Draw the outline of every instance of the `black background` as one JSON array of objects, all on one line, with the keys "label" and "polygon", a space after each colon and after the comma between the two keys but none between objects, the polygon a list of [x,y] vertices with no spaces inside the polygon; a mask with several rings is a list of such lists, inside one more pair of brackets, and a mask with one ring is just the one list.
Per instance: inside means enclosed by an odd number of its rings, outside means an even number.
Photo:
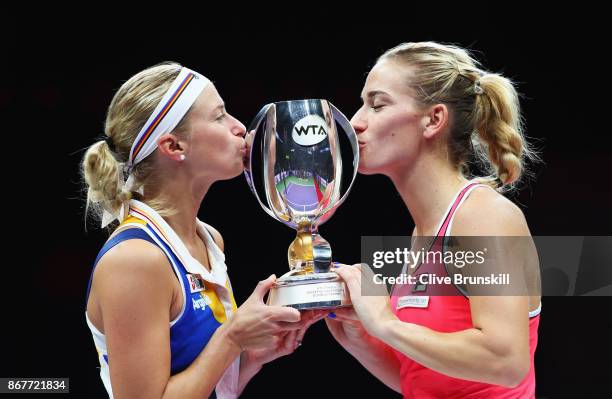
[{"label": "black background", "polygon": [[[0,91],[0,107],[4,116],[5,180],[3,200],[8,237],[4,238],[3,318],[0,345],[0,377],[70,377],[71,397],[104,398],[104,390],[98,374],[96,353],[84,317],[84,293],[91,265],[106,236],[93,225],[85,232],[79,166],[85,148],[101,135],[106,110],[117,87],[138,71],[162,61],[174,60],[212,78],[231,113],[247,125],[262,105],[272,101],[302,98],[327,98],[350,117],[360,106],[359,95],[368,70],[383,51],[404,41],[436,40],[471,48],[488,69],[505,74],[519,83],[528,135],[534,138],[545,162],[534,168],[536,178],[512,198],[523,208],[533,235],[610,235],[609,147],[604,145],[609,129],[602,85],[609,73],[601,61],[603,28],[595,10],[497,11],[488,8],[453,11],[426,8],[393,16],[393,10],[386,10],[384,18],[369,14],[366,8],[352,9],[356,16],[331,17],[322,10],[283,17],[240,17],[210,12],[199,21],[176,25],[134,23],[135,17],[114,16],[101,23],[75,21],[35,23],[9,21],[3,28],[4,55]],[[609,339],[612,333],[609,297],[545,297],[543,303],[536,363],[538,397],[606,397],[612,393]],[[239,304],[246,299],[259,279],[286,272],[286,249],[293,237],[292,231],[263,213],[241,177],[214,184],[204,201],[199,217],[219,229],[224,237],[229,272]],[[398,397],[367,372],[332,339],[323,322],[309,330],[302,346],[292,355],[265,366],[244,391],[244,397],[349,396]],[[347,263],[359,262],[360,235],[409,235],[414,224],[390,181],[382,176],[358,176],[350,197],[320,233],[332,243],[335,259]]]}]

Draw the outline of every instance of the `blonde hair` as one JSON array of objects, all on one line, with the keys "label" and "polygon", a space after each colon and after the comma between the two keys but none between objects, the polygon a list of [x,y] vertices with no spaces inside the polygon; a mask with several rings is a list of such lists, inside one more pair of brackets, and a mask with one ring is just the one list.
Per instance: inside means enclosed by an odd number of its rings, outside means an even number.
[{"label": "blonde hair", "polygon": [[415,94],[417,101],[424,106],[442,103],[449,107],[453,120],[447,145],[451,162],[465,174],[469,174],[469,163],[474,157],[489,175],[479,179],[496,188],[499,181],[504,189],[513,188],[525,171],[526,160],[537,160],[537,155],[526,140],[523,129],[518,93],[509,79],[498,74],[486,72],[480,68],[480,64],[465,50],[459,47],[432,42],[402,43],[386,52],[377,61],[389,60],[398,62],[402,65],[412,67],[405,77],[405,81]]},{"label": "blonde hair", "polygon": [[[82,160],[81,171],[87,192],[86,207],[86,217],[90,214],[99,221],[104,210],[115,214],[132,198],[141,199],[138,193],[139,188],[153,187],[158,184],[159,177],[156,168],[155,157],[149,156],[134,167],[132,172],[135,181],[130,192],[122,184],[125,178],[123,167],[128,160],[132,145],[137,135],[148,119],[181,70],[181,65],[173,62],[166,62],[146,69],[133,76],[121,86],[114,96],[107,112],[104,131],[106,138],[95,143],[88,148]],[[147,199],[147,204],[163,216],[175,212],[162,197]],[[188,112],[172,133],[184,136],[188,131]]]}]

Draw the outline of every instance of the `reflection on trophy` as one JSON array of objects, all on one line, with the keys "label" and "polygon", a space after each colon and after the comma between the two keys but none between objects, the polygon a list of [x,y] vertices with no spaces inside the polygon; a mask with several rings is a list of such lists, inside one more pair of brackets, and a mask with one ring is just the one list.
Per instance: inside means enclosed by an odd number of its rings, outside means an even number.
[{"label": "reflection on trophy", "polygon": [[[247,138],[249,156],[245,163],[245,173],[249,186],[260,204],[268,214],[297,231],[297,236],[288,249],[289,272],[278,278],[276,284],[270,291],[268,300],[271,305],[290,306],[299,309],[313,309],[332,308],[351,305],[345,284],[334,271],[330,244],[318,232],[318,227],[330,218],[341,203],[346,199],[357,173],[359,156],[356,134],[345,116],[327,101],[310,99],[272,103],[263,107],[251,124]],[[338,136],[337,125],[343,131],[348,139]],[[351,162],[343,162],[343,154]],[[352,169],[351,175],[346,175],[348,169]]]}]

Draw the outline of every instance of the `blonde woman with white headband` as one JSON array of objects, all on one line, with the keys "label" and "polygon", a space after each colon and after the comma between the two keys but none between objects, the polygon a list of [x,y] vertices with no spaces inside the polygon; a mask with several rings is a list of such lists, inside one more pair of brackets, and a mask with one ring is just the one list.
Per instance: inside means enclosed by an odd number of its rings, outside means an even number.
[{"label": "blonde woman with white headband", "polygon": [[218,231],[197,219],[197,213],[208,190],[214,182],[235,177],[242,172],[246,148],[244,138],[245,126],[226,112],[224,103],[214,85],[205,77],[175,63],[164,63],[139,72],[122,85],[111,102],[105,124],[106,139],[93,144],[84,155],[82,171],[87,187],[87,211],[98,216],[104,227],[117,225],[96,259],[87,291],[86,321],[91,331],[98,354],[102,381],[111,398],[230,398],[238,396],[246,384],[265,363],[294,351],[309,325],[324,315],[315,312],[301,314],[296,309],[266,306],[262,299],[275,280],[274,275],[260,282],[246,302],[237,308],[227,273],[222,238]]}]

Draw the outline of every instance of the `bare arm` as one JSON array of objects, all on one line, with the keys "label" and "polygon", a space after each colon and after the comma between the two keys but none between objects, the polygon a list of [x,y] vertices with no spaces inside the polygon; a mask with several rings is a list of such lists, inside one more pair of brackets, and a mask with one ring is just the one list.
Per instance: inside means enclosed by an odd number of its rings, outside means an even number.
[{"label": "bare arm", "polygon": [[107,341],[110,371],[114,397],[118,399],[125,398],[144,398],[207,397],[212,391],[224,371],[240,353],[240,348],[228,338],[227,328],[220,327],[197,358],[188,368],[174,376],[170,376],[170,339],[169,334],[170,312],[173,297],[172,276],[168,271],[168,261],[164,254],[152,244],[139,240],[131,240],[117,246],[102,259],[96,270],[95,296],[100,307]]},{"label": "bare arm", "polygon": [[429,368],[452,377],[512,387],[521,382],[529,368],[529,357],[527,315],[527,297],[479,297],[471,300],[472,312],[474,316],[474,328],[452,333],[442,333],[411,323],[404,323],[397,319],[389,319],[373,330],[380,338],[407,356]]},{"label": "bare arm", "polygon": [[[529,296],[472,296],[470,302],[473,328],[451,333],[441,333],[419,325],[401,322],[391,311],[388,298],[381,296],[361,297],[361,274],[358,268],[348,267],[337,270],[348,284],[355,310],[368,333],[429,368],[452,377],[512,387],[520,383],[530,368],[528,316]],[[456,217],[455,226],[460,226],[452,235],[507,236],[528,236],[529,232],[520,210],[503,198],[493,200],[486,195],[499,195],[483,191],[484,200],[467,202],[462,211],[466,220]]]},{"label": "bare arm", "polygon": [[[301,313],[300,319],[299,323],[294,323],[291,330],[288,330],[274,337],[270,348],[253,349],[242,352],[240,358],[240,365],[238,385],[238,394],[242,392],[248,383],[261,369],[264,364],[272,361],[279,357],[291,354],[298,346],[310,325],[311,325],[325,316],[327,312],[319,311],[307,311]],[[211,234],[218,247],[223,251],[224,249],[224,241],[219,231],[212,226],[205,223],[206,227]]]},{"label": "bare arm", "polygon": [[452,377],[506,386],[514,386],[521,382],[530,367],[528,340],[528,297],[472,297],[470,303],[474,328],[451,333],[441,333],[419,325],[401,322],[391,311],[388,297],[375,296],[362,297],[360,293],[361,281],[361,273],[358,268],[348,266],[337,271],[345,280],[349,288],[354,307],[367,332],[410,358],[431,369]]},{"label": "bare arm", "polygon": [[103,321],[103,328],[106,334],[113,394],[115,398],[200,398],[209,396],[226,369],[244,349],[272,347],[277,336],[284,331],[300,328],[300,313],[292,309],[264,306],[263,297],[274,281],[273,277],[260,283],[251,296],[238,310],[229,321],[217,329],[204,349],[189,367],[177,374],[170,376],[170,340],[169,333],[170,311],[173,299],[174,275],[169,272],[166,257],[158,248],[149,243],[139,240],[130,240],[115,247],[105,255],[96,269],[94,291]]},{"label": "bare arm", "polygon": [[400,374],[400,366],[397,358],[390,347],[383,342],[367,333],[356,316],[353,310],[349,309],[338,309],[334,312],[337,318],[326,318],[326,322],[331,333],[344,349],[359,361],[369,372],[394,391],[401,393]]},{"label": "bare arm", "polygon": [[299,323],[293,324],[300,329],[289,330],[277,336],[274,346],[268,349],[253,349],[242,352],[240,366],[240,372],[238,384],[238,390],[240,394],[251,379],[251,378],[259,372],[264,364],[268,363],[282,356],[291,354],[301,343],[306,332],[310,326],[327,315],[327,311],[319,310],[314,311],[302,311]]}]

